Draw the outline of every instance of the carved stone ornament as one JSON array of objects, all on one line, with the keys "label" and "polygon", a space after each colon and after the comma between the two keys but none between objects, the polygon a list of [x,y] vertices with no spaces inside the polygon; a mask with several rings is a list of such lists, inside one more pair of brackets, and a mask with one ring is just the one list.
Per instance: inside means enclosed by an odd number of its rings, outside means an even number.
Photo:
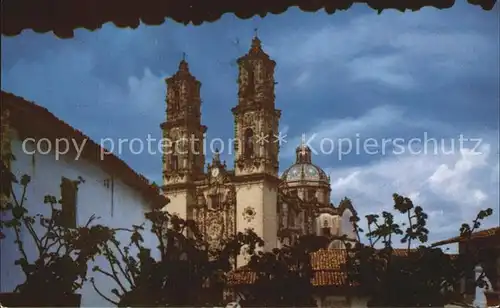
[{"label": "carved stone ornament", "polygon": [[224,221],[222,216],[215,213],[211,213],[213,214],[210,214],[207,220],[207,240],[209,245],[211,249],[217,249],[221,243],[220,241],[223,239],[223,233]]},{"label": "carved stone ornament", "polygon": [[265,158],[255,157],[253,158],[242,158],[238,160],[237,161],[237,167],[242,171],[248,172],[252,172],[259,168],[261,165],[265,160]]},{"label": "carved stone ornament", "polygon": [[170,182],[173,183],[177,183],[181,181],[184,177],[184,173],[183,172],[175,171],[171,171],[169,175],[165,175],[165,179]]},{"label": "carved stone ornament", "polygon": [[226,188],[225,202],[228,204],[234,204],[236,201],[236,190],[234,186],[230,186]]},{"label": "carved stone ornament", "polygon": [[248,222],[252,221],[255,217],[256,213],[255,209],[252,207],[249,206],[244,209],[242,214],[243,214],[244,219]]},{"label": "carved stone ornament", "polygon": [[245,127],[250,128],[254,128],[255,117],[254,114],[250,113],[246,113],[243,117],[243,122]]}]

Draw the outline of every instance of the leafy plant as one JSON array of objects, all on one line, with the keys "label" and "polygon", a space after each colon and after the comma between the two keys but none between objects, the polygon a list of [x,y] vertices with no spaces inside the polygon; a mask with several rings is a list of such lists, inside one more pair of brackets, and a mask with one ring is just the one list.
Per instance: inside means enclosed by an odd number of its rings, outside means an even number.
[{"label": "leafy plant", "polygon": [[[394,209],[407,218],[407,223],[397,224],[393,214],[385,211],[380,215],[371,214],[366,216],[368,245],[362,245],[360,235],[364,230],[359,227],[360,218],[355,215],[351,217],[355,232],[360,243],[353,245],[344,242],[349,251],[349,256],[346,268],[351,283],[359,285],[364,294],[371,298],[371,305],[379,306],[408,307],[436,305],[442,305],[449,300],[451,295],[449,290],[457,286],[459,281],[467,271],[472,271],[476,259],[469,254],[464,254],[453,260],[439,248],[435,248],[423,245],[428,241],[429,232],[427,225],[428,216],[420,206],[415,206],[409,198],[393,194]],[[473,223],[472,229],[468,224],[462,225],[460,234],[470,237],[472,232],[480,226],[481,221],[492,214],[492,210],[488,209],[479,212]],[[400,242],[408,245],[406,249],[396,255],[393,245],[396,236],[400,236]],[[417,248],[411,249],[411,242],[421,243]],[[382,249],[374,248],[377,243],[384,244]]]},{"label": "leafy plant", "polygon": [[286,245],[280,249],[275,249],[271,252],[259,253],[253,255],[246,267],[257,274],[257,278],[251,287],[251,292],[248,292],[246,298],[242,301],[242,305],[270,307],[301,307],[316,306],[312,299],[313,287],[310,282],[313,274],[311,265],[310,254],[328,245],[324,237],[313,235],[306,235],[298,238],[297,242],[292,245]]},{"label": "leafy plant", "polygon": [[[113,280],[118,287],[111,290],[115,298],[111,298],[99,289],[94,279],[91,280],[95,290],[105,299],[112,304],[122,307],[181,305],[187,305],[191,306],[222,301],[222,293],[225,282],[225,273],[232,269],[232,262],[243,246],[247,245],[251,253],[259,246],[263,244],[262,240],[252,231],[245,233],[240,233],[224,242],[222,248],[216,251],[209,248],[193,220],[184,220],[163,210],[154,210],[144,216],[151,226],[149,230],[145,230],[145,224],[128,229],[112,230],[113,234],[104,248],[103,253],[107,261],[107,268],[96,266],[93,270]],[[155,258],[150,248],[144,245],[143,231],[152,233],[158,242],[157,248],[159,257]],[[130,241],[123,245],[117,238],[120,231],[130,233]],[[193,236],[185,236],[188,232]]]},{"label": "leafy plant", "polygon": [[[33,302],[39,304],[56,301],[61,298],[75,293],[87,279],[87,265],[101,250],[109,235],[108,229],[99,225],[90,226],[96,217],[91,217],[85,226],[73,228],[66,227],[63,223],[63,216],[60,207],[61,201],[50,195],[45,196],[44,203],[50,210],[50,217],[40,214],[30,215],[29,210],[26,206],[28,186],[31,180],[28,175],[23,175],[19,181],[6,167],[2,161],[2,184],[9,183],[7,191],[3,184],[2,193],[10,197],[4,200],[2,208],[2,218],[0,226],[3,231],[10,229],[14,235],[14,242],[20,254],[20,258],[14,263],[21,268],[26,280],[15,288],[14,292],[22,294]],[[16,185],[20,187],[21,194],[17,195],[15,189]],[[84,180],[80,178],[75,184],[79,184]],[[33,251],[27,245],[35,249],[34,253],[29,253]],[[6,242],[9,237],[2,239]]]}]

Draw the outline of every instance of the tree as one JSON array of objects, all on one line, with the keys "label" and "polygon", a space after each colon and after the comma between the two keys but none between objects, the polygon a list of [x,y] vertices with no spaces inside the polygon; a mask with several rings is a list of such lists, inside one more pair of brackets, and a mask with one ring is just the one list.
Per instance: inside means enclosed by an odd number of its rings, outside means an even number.
[{"label": "tree", "polygon": [[[349,251],[349,257],[346,267],[351,283],[359,284],[363,293],[371,298],[370,305],[377,306],[407,307],[424,306],[441,306],[450,300],[451,294],[449,290],[457,286],[459,281],[467,271],[471,272],[478,259],[470,254],[459,255],[457,259],[453,259],[439,248],[434,248],[424,245],[428,239],[429,231],[427,227],[428,216],[420,206],[415,206],[409,198],[393,194],[394,209],[407,218],[407,223],[397,224],[393,214],[384,211],[381,215],[370,214],[366,216],[368,245],[345,243]],[[479,212],[473,223],[472,229],[468,224],[463,224],[460,231],[461,235],[470,236],[474,230],[480,227],[481,221],[492,214],[492,209],[487,209]],[[395,255],[393,245],[398,235],[400,242],[407,245],[406,252],[402,255]],[[359,241],[361,233],[365,232],[358,225],[360,218],[354,215],[351,219]],[[420,242],[419,248],[411,249],[411,243],[415,241]],[[379,242],[384,245],[382,249],[375,249],[375,245]]]},{"label": "tree", "polygon": [[[326,246],[325,238],[313,235],[303,236],[293,245],[267,252],[256,249],[264,243],[252,230],[227,238],[218,249],[209,247],[193,220],[185,220],[158,209],[146,213],[145,218],[148,223],[126,229],[113,229],[99,225],[91,225],[97,217],[91,217],[85,227],[67,228],[61,222],[60,202],[53,196],[46,196],[44,202],[50,209],[50,217],[39,214],[30,216],[24,204],[30,179],[26,174],[19,182],[2,164],[2,193],[10,196],[2,207],[6,219],[2,219],[0,227],[11,229],[21,257],[16,261],[27,278],[14,291],[32,301],[31,306],[55,306],[53,298],[63,298],[75,293],[88,280],[87,273],[88,262],[101,254],[107,261],[108,267],[95,266],[92,271],[111,279],[117,285],[111,292],[115,298],[111,298],[97,286],[95,280],[90,279],[95,291],[112,304],[123,307],[153,306],[190,306],[222,304],[222,290],[227,287],[226,274],[232,270],[235,259],[245,245],[251,257],[246,269],[256,273],[257,277],[242,305],[276,306],[313,306],[311,280],[313,276],[310,253]],[[428,217],[421,206],[415,206],[409,198],[393,194],[394,210],[407,219],[407,223],[397,223],[394,214],[385,211],[380,214],[366,215],[368,244],[361,244],[361,233],[365,232],[359,225],[360,219],[356,214],[350,218],[359,242],[353,245],[345,236],[340,238],[349,252],[345,269],[350,284],[359,286],[360,291],[371,299],[370,305],[400,307],[441,306],[449,300],[449,289],[457,285],[458,281],[478,263],[478,255],[471,252],[452,259],[439,248],[425,247],[430,231],[427,227]],[[472,225],[462,224],[460,231],[461,236],[470,238],[473,232],[480,227],[482,221],[493,213],[490,208],[479,212]],[[25,250],[23,231],[31,237],[37,253],[33,258]],[[144,232],[149,232],[157,238],[158,247],[148,247],[144,242]],[[397,239],[406,246],[404,254],[397,253],[393,246]],[[121,243],[117,237],[122,231],[130,235],[128,243]],[[17,195],[11,185],[5,190],[5,184],[13,184],[21,187],[21,195]],[[421,243],[418,248],[412,249],[413,242]],[[37,222],[44,232],[36,231]],[[74,183],[81,184],[83,178]],[[154,248],[159,254],[152,254]],[[484,283],[479,279],[476,284]],[[376,249],[378,243],[382,248]]]},{"label": "tree", "polygon": [[328,243],[324,237],[313,235],[306,235],[299,238],[295,244],[290,246],[287,245],[280,249],[275,249],[271,252],[253,254],[247,266],[249,270],[253,271],[257,273],[257,278],[251,287],[251,291],[242,303],[243,306],[281,307],[315,307],[312,296],[313,288],[310,282],[313,274],[310,256],[311,253],[327,246]]},{"label": "tree", "polygon": [[[428,216],[420,206],[415,206],[411,199],[395,194],[393,196],[395,212],[406,219],[406,223],[398,223],[394,214],[385,211],[380,214],[371,214],[366,216],[367,228],[366,236],[368,243],[364,245],[361,240],[361,234],[366,232],[359,225],[360,218],[355,214],[350,218],[358,241],[354,244],[344,236],[340,237],[347,250],[347,261],[343,268],[347,275],[349,284],[356,287],[359,295],[368,297],[370,306],[393,307],[443,306],[455,294],[449,290],[458,285],[459,280],[477,264],[477,257],[472,254],[466,254],[453,258],[440,249],[425,246],[430,232],[427,226]],[[311,285],[312,272],[309,253],[327,246],[324,239],[313,234],[300,239],[296,245],[253,256],[247,268],[257,274],[257,278],[251,286],[247,286],[243,306],[305,306],[311,303],[314,290]],[[481,221],[492,214],[492,209],[487,209],[479,212],[471,227],[467,223],[461,226],[461,235],[469,236],[481,225]],[[394,243],[398,240],[407,247],[403,249],[394,249]],[[420,243],[419,248],[411,248],[414,242]]]},{"label": "tree", "polygon": [[[110,278],[118,287],[111,290],[115,298],[111,298],[102,292],[92,279],[93,288],[104,298],[111,303],[120,307],[133,307],[146,306],[153,307],[170,305],[179,306],[193,306],[207,304],[222,304],[222,292],[225,285],[225,274],[232,269],[232,261],[244,245],[248,245],[250,253],[263,244],[262,240],[252,231],[237,234],[223,243],[222,248],[214,252],[205,242],[194,221],[182,219],[163,210],[154,210],[145,214],[146,219],[150,224],[150,230],[145,230],[145,224],[130,229],[112,230],[113,234],[103,249],[103,254],[108,261],[109,269],[97,266],[92,270]],[[151,247],[144,246],[143,232],[152,232],[158,241],[159,259],[155,259],[152,255]],[[130,232],[130,242],[124,245],[117,240],[117,232]],[[193,235],[186,237],[187,231]]]}]

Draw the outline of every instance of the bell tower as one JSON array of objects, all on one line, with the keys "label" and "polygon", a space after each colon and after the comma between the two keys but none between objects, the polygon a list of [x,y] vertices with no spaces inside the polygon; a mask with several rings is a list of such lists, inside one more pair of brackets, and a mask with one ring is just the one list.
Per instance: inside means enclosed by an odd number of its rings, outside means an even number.
[{"label": "bell tower", "polygon": [[[277,137],[279,133],[279,122],[281,111],[275,109],[274,80],[274,71],[276,64],[263,50],[260,39],[255,35],[252,40],[251,47],[248,53],[238,59],[239,75],[238,84],[239,88],[237,106],[233,108],[235,137],[234,146],[235,181],[237,186],[237,207],[236,211],[237,223],[237,230],[242,233],[247,229],[251,229],[261,237],[265,243],[264,250],[270,250],[277,247],[277,239],[278,223],[276,210],[279,184],[278,172],[279,166],[278,162],[279,144]],[[237,258],[237,266],[243,266],[248,260],[244,253]]]},{"label": "bell tower", "polygon": [[187,214],[187,206],[191,201],[194,181],[203,176],[205,157],[203,149],[204,137],[207,127],[201,124],[201,102],[200,93],[201,83],[190,73],[188,64],[183,56],[177,72],[166,80],[167,87],[166,104],[166,121],[160,125],[163,132],[163,189],[171,201],[168,206],[169,212],[176,213],[185,219]]},{"label": "bell tower", "polygon": [[238,59],[239,77],[238,105],[232,109],[234,117],[235,133],[234,149],[235,157],[235,175],[263,173],[278,177],[279,166],[278,162],[279,146],[278,142],[280,110],[275,109],[274,78],[274,71],[276,63],[263,51],[260,40],[255,34],[248,53]]}]

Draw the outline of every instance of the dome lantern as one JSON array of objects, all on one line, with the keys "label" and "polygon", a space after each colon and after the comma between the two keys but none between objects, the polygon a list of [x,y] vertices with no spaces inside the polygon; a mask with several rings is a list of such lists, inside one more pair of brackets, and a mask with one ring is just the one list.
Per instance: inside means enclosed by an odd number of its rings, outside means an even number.
[{"label": "dome lantern", "polygon": [[328,177],[322,169],[316,165],[312,163],[312,152],[310,148],[302,141],[300,145],[296,149],[296,160],[294,164],[284,171],[282,176],[282,180],[289,183],[292,182],[298,182],[305,181],[329,183]]}]

